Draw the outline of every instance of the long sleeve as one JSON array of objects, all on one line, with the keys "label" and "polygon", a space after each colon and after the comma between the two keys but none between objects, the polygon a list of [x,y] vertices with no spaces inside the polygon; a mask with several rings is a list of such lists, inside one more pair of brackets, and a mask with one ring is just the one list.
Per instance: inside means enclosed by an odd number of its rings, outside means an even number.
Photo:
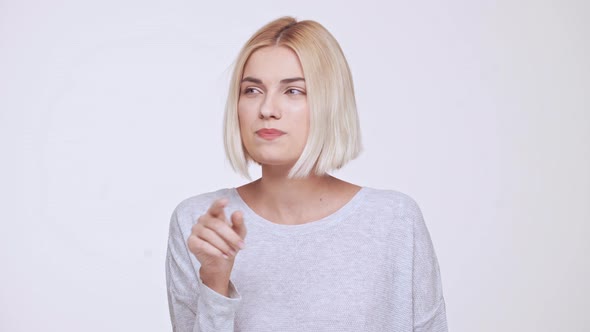
[{"label": "long sleeve", "polygon": [[411,208],[408,209],[413,225],[414,242],[413,249],[413,296],[414,332],[444,332],[448,331],[445,304],[442,287],[441,276],[437,259],[429,233],[426,226],[421,212],[417,204],[412,201]]},{"label": "long sleeve", "polygon": [[[302,332],[322,331],[355,332],[361,331],[448,332],[440,272],[430,237],[419,208],[411,197],[396,191],[380,190],[364,187],[345,206],[323,219],[299,225],[283,225],[274,223],[259,216],[241,199],[236,189],[224,189],[187,198],[175,210],[171,218],[166,268],[169,308],[174,331],[258,332],[263,331]],[[229,199],[226,211],[242,211],[248,231],[248,248],[240,252],[233,267],[230,279],[230,295],[226,297],[205,286],[199,278],[200,263],[187,247],[186,241],[198,216],[206,211],[213,201],[221,196]]]},{"label": "long sleeve", "polygon": [[173,331],[180,331],[207,332],[211,331],[222,332],[233,332],[235,314],[241,299],[237,290],[231,280],[229,287],[229,298],[218,293],[203,284],[197,268],[191,261],[191,254],[188,249],[186,243],[189,234],[183,234],[180,226],[177,208],[171,217],[166,260],[166,275],[168,302]]}]

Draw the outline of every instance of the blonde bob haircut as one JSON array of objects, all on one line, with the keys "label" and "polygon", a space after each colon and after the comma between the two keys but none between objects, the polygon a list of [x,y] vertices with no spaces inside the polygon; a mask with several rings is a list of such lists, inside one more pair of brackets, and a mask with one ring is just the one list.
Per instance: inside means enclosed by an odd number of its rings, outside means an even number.
[{"label": "blonde bob haircut", "polygon": [[248,164],[252,160],[242,143],[238,115],[238,103],[240,95],[240,86],[245,65],[252,53],[263,47],[276,46],[287,47],[296,53],[302,66],[306,84],[307,100],[310,112],[310,122],[309,135],[301,155],[290,171],[288,178],[305,178],[311,173],[322,175],[332,170],[338,169],[358,156],[362,149],[359,123],[350,68],[336,39],[319,23],[309,20],[299,22],[291,17],[282,17],[267,24],[257,31],[245,44],[237,57],[230,81],[229,93],[226,105],[224,119],[224,144],[227,157],[233,169],[249,179]]}]

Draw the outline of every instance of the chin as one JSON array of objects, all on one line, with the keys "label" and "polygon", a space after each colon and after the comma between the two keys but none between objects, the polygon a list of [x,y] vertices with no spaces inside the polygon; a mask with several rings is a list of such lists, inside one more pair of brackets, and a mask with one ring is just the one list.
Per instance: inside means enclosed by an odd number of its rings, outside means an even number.
[{"label": "chin", "polygon": [[291,167],[296,163],[297,159],[287,158],[273,157],[269,156],[263,157],[257,156],[256,158],[252,158],[254,161],[262,166],[280,166]]}]

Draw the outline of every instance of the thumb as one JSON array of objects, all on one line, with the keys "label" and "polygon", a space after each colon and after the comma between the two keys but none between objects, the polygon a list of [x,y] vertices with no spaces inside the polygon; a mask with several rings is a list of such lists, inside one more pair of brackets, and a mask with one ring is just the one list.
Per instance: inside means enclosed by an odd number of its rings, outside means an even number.
[{"label": "thumb", "polygon": [[244,223],[243,214],[241,211],[235,211],[231,216],[232,225],[232,229],[244,240],[246,238],[247,230]]}]

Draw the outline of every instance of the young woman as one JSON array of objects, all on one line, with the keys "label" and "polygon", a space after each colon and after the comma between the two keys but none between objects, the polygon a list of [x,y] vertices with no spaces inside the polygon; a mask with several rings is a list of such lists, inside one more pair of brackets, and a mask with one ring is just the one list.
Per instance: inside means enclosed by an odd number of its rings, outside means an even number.
[{"label": "young woman", "polygon": [[248,177],[248,162],[255,162],[262,167],[262,177],[241,187],[221,190],[188,198],[176,207],[171,220],[166,267],[168,298],[172,324],[175,331],[340,331],[447,331],[445,307],[438,264],[430,237],[417,204],[404,193],[358,186],[330,176],[327,172],[339,168],[357,156],[361,149],[359,126],[350,71],[338,43],[324,27],[313,21],[300,21],[286,17],[269,23],[254,34],[240,52],[233,74],[225,113],[224,138],[227,157],[236,171]]}]

